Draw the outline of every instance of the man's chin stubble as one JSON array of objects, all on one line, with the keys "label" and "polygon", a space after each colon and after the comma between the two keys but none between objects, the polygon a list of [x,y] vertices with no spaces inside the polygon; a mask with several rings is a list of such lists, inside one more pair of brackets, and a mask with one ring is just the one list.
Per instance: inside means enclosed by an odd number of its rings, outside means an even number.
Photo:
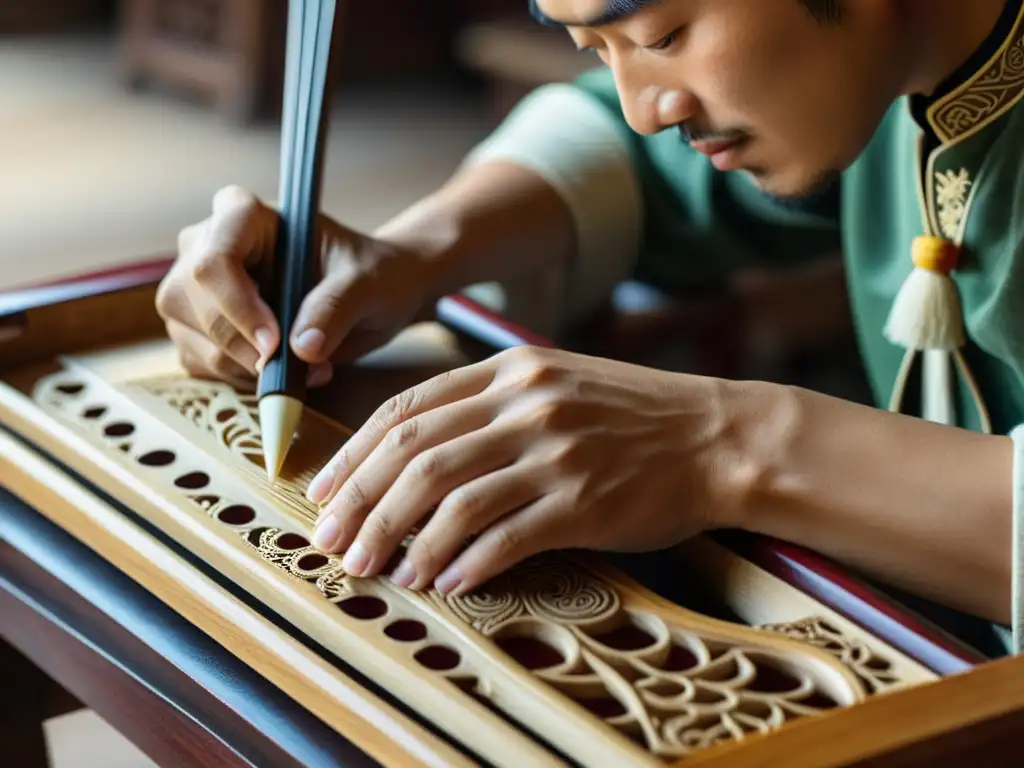
[{"label": "man's chin stubble", "polygon": [[760,168],[753,168],[746,171],[748,175],[766,197],[779,206],[796,210],[814,209],[831,200],[837,191],[841,180],[842,172],[833,170],[820,174],[813,180],[799,189],[789,192],[781,192],[773,191],[767,181],[769,174]]}]

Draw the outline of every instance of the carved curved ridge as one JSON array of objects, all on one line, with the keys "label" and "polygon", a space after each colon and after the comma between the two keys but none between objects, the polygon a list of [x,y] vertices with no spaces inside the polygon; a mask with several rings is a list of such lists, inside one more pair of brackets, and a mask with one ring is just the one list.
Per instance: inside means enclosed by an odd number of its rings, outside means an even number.
[{"label": "carved curved ridge", "polygon": [[[714,631],[631,605],[614,585],[574,562],[547,555],[529,560],[471,595],[447,600],[434,592],[410,593],[383,579],[353,579],[342,570],[339,558],[318,553],[304,536],[269,519],[254,505],[221,490],[215,468],[178,454],[165,434],[169,428],[162,415],[146,412],[152,422],[133,424],[127,395],[110,386],[97,386],[70,370],[41,382],[34,397],[41,406],[60,415],[84,435],[135,462],[158,489],[172,489],[190,499],[197,509],[247,542],[254,552],[288,576],[311,585],[350,618],[377,627],[390,642],[381,652],[402,653],[482,702],[501,705],[515,681],[490,670],[479,655],[486,642],[468,645],[458,627],[469,625],[533,676],[592,716],[635,742],[651,755],[668,759],[777,728],[790,721],[851,704],[898,682],[889,665],[818,618],[757,632],[744,627]],[[222,454],[218,457],[261,477],[262,459],[256,401],[217,383],[164,379],[130,385],[160,400],[183,421],[172,426],[179,437],[194,430],[212,437]],[[309,511],[303,476],[296,475],[268,502]],[[836,661],[823,663],[826,652]]]}]

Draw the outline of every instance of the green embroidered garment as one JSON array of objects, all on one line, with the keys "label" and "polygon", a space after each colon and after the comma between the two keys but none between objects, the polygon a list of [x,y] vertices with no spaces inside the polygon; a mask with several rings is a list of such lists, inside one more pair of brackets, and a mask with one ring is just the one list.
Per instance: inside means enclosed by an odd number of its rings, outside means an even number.
[{"label": "green embroidered garment", "polygon": [[[843,174],[834,194],[805,207],[785,206],[764,196],[744,174],[717,172],[706,157],[693,151],[674,129],[651,136],[636,135],[625,123],[610,70],[594,69],[570,85],[546,86],[528,97],[467,162],[497,159],[522,163],[543,174],[562,195],[575,215],[580,245],[574,273],[561,277],[567,307],[580,308],[611,287],[613,279],[634,277],[670,293],[690,293],[710,286],[741,266],[754,264],[782,269],[843,250],[852,308],[864,364],[878,407],[889,407],[904,364],[910,362],[899,410],[928,417],[939,389],[949,390],[941,420],[967,428],[1009,434],[1024,421],[1024,91],[1024,2],[1010,0],[998,25],[980,49],[929,98],[904,98],[894,103],[859,160]],[[951,273],[962,308],[966,337],[958,367],[949,352],[913,354],[888,339],[885,329],[895,300],[914,267],[910,254],[916,238],[932,234],[963,245],[956,269]],[[1005,633],[982,622],[900,595],[988,653],[1006,653]],[[1024,587],[1015,543],[1014,626],[1020,631]],[[1024,509],[1024,490],[1015,491],[1015,534]],[[1015,461],[1024,460],[1021,439]]]},{"label": "green embroidered garment", "polygon": [[[670,291],[687,291],[715,281],[740,265],[753,263],[783,268],[841,248],[846,262],[851,301],[863,358],[878,406],[887,407],[906,351],[888,340],[883,331],[898,290],[912,270],[911,249],[914,239],[930,230],[953,240],[962,224],[964,253],[954,276],[963,308],[968,339],[963,353],[991,415],[993,431],[1005,434],[1024,420],[1024,265],[1018,256],[1024,243],[1024,97],[1024,16],[1019,17],[1020,3],[1013,3],[1012,31],[982,52],[983,63],[944,96],[925,106],[903,98],[893,105],[860,159],[843,176],[834,207],[826,200],[817,211],[795,210],[769,200],[742,173],[721,174],[671,130],[647,138],[628,132],[632,158],[643,192],[644,222],[635,275]],[[580,78],[576,85],[621,120],[621,112],[609,70],[599,69]],[[974,430],[980,427],[977,408],[962,377],[957,376],[957,424]],[[920,415],[919,392],[920,363],[915,364],[902,411]],[[925,177],[925,204],[918,186]]]}]

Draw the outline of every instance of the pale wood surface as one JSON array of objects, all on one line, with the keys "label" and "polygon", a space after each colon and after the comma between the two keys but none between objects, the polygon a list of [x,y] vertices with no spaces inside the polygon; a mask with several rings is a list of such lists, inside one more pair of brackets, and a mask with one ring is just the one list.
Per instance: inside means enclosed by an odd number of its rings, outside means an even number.
[{"label": "pale wood surface", "polygon": [[95,713],[87,709],[83,709],[49,719],[43,723],[49,768],[158,768],[158,766]]},{"label": "pale wood surface", "polygon": [[[605,724],[554,691],[570,682],[547,667],[533,675],[518,664],[506,641],[517,636],[548,641],[555,647],[590,650],[585,659],[606,685],[636,660],[629,650],[617,656],[589,643],[602,633],[557,621],[553,628],[537,630],[518,606],[535,604],[547,587],[566,577],[561,569],[531,588],[524,581],[496,598],[511,597],[515,615],[498,620],[472,603],[452,604],[398,590],[379,580],[346,580],[333,563],[301,566],[310,549],[284,546],[283,535],[308,533],[312,517],[300,494],[309,473],[293,466],[286,497],[276,497],[258,483],[258,450],[243,437],[234,453],[213,437],[217,431],[200,430],[151,383],[172,381],[182,373],[165,342],[119,347],[54,362],[48,353],[32,354],[32,323],[16,358],[28,368],[7,368],[0,394],[0,420],[137,512],[270,607],[462,741],[502,765],[556,765],[558,761],[524,732],[458,692],[470,680],[475,694],[523,719],[585,765],[662,763],[621,733],[615,715]],[[784,755],[782,743],[801,750],[808,766],[842,764],[923,740],[995,714],[1013,715],[1024,707],[1013,695],[977,704],[972,694],[962,701],[946,697],[950,680],[932,684],[928,673],[861,631],[851,636],[885,658],[897,673],[885,696],[864,697],[853,668],[809,645],[700,617],[588,562],[602,584],[612,584],[622,612],[649,634],[684,632],[709,648],[721,643],[760,648],[755,658],[786,657],[796,677],[805,676],[847,707],[800,719],[766,736],[747,735],[738,745],[708,748],[686,758],[687,763],[763,764]],[[53,520],[136,576],[245,660],[315,709],[330,699],[309,679],[320,661],[305,649],[279,646],[273,632],[252,632],[255,642],[236,634],[230,606],[163,555],[139,558],[135,536],[143,533],[125,520],[99,519],[95,499],[45,460],[4,445],[0,479],[33,505],[48,510]],[[384,398],[426,377],[468,360],[454,337],[434,324],[409,329],[384,351],[339,375],[336,385],[321,395],[324,408],[349,427],[357,426]],[[749,622],[790,621],[814,615],[851,630],[816,603],[730,555],[707,548],[689,567],[722,583],[723,599]],[[380,701],[356,689],[359,702],[331,715],[337,728],[351,739],[367,716],[364,703],[380,715],[377,732],[406,731],[405,721],[380,708]],[[431,640],[412,644],[404,656],[379,638],[384,620],[413,619],[425,625]],[[252,507],[268,530],[248,541],[243,526],[216,525],[212,516],[227,500]],[[317,446],[303,461],[321,461],[348,433],[333,417],[313,416]],[[459,650],[458,666],[436,674],[410,659],[428,641]],[[387,619],[351,620],[332,603],[353,597],[381,599],[388,607]],[[201,489],[173,489],[166,482],[203,470],[211,475]],[[139,458],[160,448],[173,452],[171,469],[138,465]],[[89,427],[79,417],[94,398],[112,408]],[[119,341],[130,329],[115,326],[112,340],[98,327],[78,341]],[[627,675],[613,696],[628,703],[637,695]],[[134,424],[131,433],[104,432],[121,418]],[[437,756],[437,744],[428,737],[420,744],[428,756]],[[597,613],[586,620],[609,623],[616,613]],[[930,707],[947,709],[944,718],[923,717]],[[63,313],[52,309],[40,313],[55,321]],[[250,641],[274,651],[253,653]],[[353,693],[334,689],[335,702]]]},{"label": "pale wood surface", "polygon": [[154,594],[280,688],[386,765],[459,766],[472,764],[427,731],[363,690],[331,665],[288,636],[175,555],[104,502],[88,492],[47,461],[7,435],[0,435],[0,483],[36,508]]},{"label": "pale wood surface", "polygon": [[[386,688],[398,692],[427,718],[497,764],[543,764],[553,759],[525,735],[452,687],[464,684],[584,764],[598,765],[611,756],[626,764],[658,764],[654,756],[671,757],[736,737],[716,712],[733,696],[737,728],[776,729],[786,719],[818,715],[818,695],[838,706],[856,705],[870,694],[862,674],[824,650],[783,636],[711,619],[657,597],[638,584],[588,559],[582,565],[556,561],[536,571],[518,569],[485,597],[447,603],[432,593],[418,594],[396,588],[385,579],[353,580],[344,576],[337,559],[314,555],[306,537],[290,548],[281,544],[286,531],[308,537],[317,511],[302,495],[311,474],[343,443],[350,429],[309,408],[294,454],[299,462],[286,470],[279,486],[269,486],[262,470],[254,403],[224,385],[187,379],[169,342],[156,341],[63,359],[63,371],[23,390],[0,389],[0,413],[19,431],[62,459]],[[358,423],[388,395],[464,360],[453,337],[434,324],[414,326],[379,353],[341,376],[326,402]],[[386,608],[387,622],[405,619],[427,627],[428,638],[405,649],[380,643],[381,622],[350,619],[332,604],[354,596],[378,599]],[[653,712],[680,706],[668,702],[695,684],[692,695],[723,703],[685,705],[674,715],[681,718],[693,705],[696,731],[689,737],[662,728]],[[559,652],[563,661],[531,674],[508,648],[523,639]],[[459,659],[440,675],[422,667],[418,654],[432,644],[454,649]],[[243,528],[217,524],[225,505],[253,510],[256,519]],[[646,632],[643,647],[607,645],[605,634]],[[756,687],[769,671],[793,682],[778,691]],[[676,647],[689,658],[686,675],[670,666]],[[602,703],[606,724],[574,701]],[[238,533],[261,530],[258,552]],[[181,480],[202,475],[204,479],[190,492],[181,492]],[[306,557],[320,557],[316,566],[301,566]],[[281,579],[281,567],[300,579]],[[158,463],[143,458],[164,453]],[[577,609],[591,602],[590,614]]]}]

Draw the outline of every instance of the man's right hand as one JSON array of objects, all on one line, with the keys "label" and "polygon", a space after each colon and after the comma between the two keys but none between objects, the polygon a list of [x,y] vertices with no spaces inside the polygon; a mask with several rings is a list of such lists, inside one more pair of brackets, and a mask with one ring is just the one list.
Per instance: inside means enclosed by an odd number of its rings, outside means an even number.
[{"label": "man's right hand", "polygon": [[[278,213],[239,187],[225,187],[214,196],[212,216],[180,232],[177,259],[158,289],[157,308],[186,368],[193,376],[223,380],[241,388],[252,388],[257,372],[280,344],[280,326],[259,292],[274,255]],[[331,379],[334,362],[349,361],[385,343],[414,317],[429,297],[433,279],[430,260],[412,249],[394,245],[348,230],[325,216],[319,217],[321,259],[318,283],[302,304],[289,342],[298,357],[310,364],[310,386],[321,386]]]}]

